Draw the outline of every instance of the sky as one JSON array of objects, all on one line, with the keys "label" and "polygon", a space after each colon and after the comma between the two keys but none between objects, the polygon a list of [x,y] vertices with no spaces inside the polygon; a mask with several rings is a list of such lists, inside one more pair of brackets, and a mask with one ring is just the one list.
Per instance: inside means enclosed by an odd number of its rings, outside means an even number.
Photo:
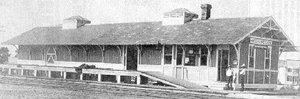
[{"label": "sky", "polygon": [[[300,26],[300,7],[296,8],[299,12],[294,12],[299,14],[297,17],[291,18],[286,18],[282,17],[283,13],[277,12],[281,9],[283,9],[283,12],[296,11],[289,8],[281,8],[277,4],[281,4],[281,1],[296,1],[298,0],[227,0],[0,0],[0,42],[3,42],[12,38],[18,35],[35,27],[46,26],[52,26],[61,24],[63,19],[76,15],[80,15],[92,21],[92,24],[118,23],[131,22],[160,21],[162,20],[162,16],[164,12],[167,12],[177,8],[185,8],[195,13],[200,14],[201,10],[200,6],[205,3],[212,4],[212,9],[211,18],[219,18],[242,17],[273,16],[290,36],[297,40],[298,39],[294,37],[299,37],[300,35],[293,35],[296,34],[300,34],[300,33],[295,33],[295,29],[300,27],[295,26],[290,26],[289,23],[298,22],[298,26]],[[274,8],[265,8],[274,3],[276,3]],[[292,2],[291,5],[297,2]],[[46,2],[48,1],[54,1],[52,2]],[[300,5],[300,2],[297,3]],[[45,2],[38,2],[43,1]]]}]

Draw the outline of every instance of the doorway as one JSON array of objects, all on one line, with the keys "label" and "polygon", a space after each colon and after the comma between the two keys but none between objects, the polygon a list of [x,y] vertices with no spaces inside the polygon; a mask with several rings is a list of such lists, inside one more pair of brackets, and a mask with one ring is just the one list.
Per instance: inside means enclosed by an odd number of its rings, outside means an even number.
[{"label": "doorway", "polygon": [[218,51],[218,81],[226,81],[226,70],[228,66],[229,62],[228,63],[229,59],[229,50],[223,49],[219,50]]},{"label": "doorway", "polygon": [[126,67],[126,69],[129,70],[135,70],[136,72],[137,68],[137,53],[138,51],[136,47],[134,46],[127,46],[127,55],[126,59],[127,57],[126,64],[127,62]]}]

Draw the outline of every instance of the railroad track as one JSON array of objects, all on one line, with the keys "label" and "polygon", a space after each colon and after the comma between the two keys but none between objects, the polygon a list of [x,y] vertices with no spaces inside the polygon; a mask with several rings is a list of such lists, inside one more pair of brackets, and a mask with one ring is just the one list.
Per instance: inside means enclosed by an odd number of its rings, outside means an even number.
[{"label": "railroad track", "polygon": [[87,91],[97,93],[106,93],[118,95],[127,95],[144,96],[156,98],[198,98],[203,99],[210,98],[208,99],[215,98],[222,98],[226,97],[227,93],[218,93],[208,92],[198,91],[184,90],[176,89],[160,88],[142,87],[126,85],[103,83],[97,83],[85,81],[63,80],[65,79],[54,79],[32,78],[24,77],[4,76],[0,76],[1,80],[0,79],[0,83],[5,84],[19,85],[26,86],[31,86],[49,88],[68,90],[77,91]]}]

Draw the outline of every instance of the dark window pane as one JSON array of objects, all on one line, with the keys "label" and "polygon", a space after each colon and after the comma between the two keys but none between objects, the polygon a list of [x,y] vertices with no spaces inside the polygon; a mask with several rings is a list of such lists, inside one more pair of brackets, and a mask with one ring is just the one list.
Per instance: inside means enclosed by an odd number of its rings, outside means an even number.
[{"label": "dark window pane", "polygon": [[177,46],[177,60],[176,58],[177,65],[182,65],[182,53],[183,51],[181,47],[179,46]]},{"label": "dark window pane", "polygon": [[271,72],[271,76],[270,81],[271,84],[277,84],[277,72]]},{"label": "dark window pane", "polygon": [[161,50],[157,50],[155,45],[148,45],[146,46],[142,46],[141,59],[141,64],[147,64],[156,65],[160,65],[161,63],[161,57],[162,59],[161,54],[162,56]]},{"label": "dark window pane", "polygon": [[171,64],[172,62],[172,46],[171,45],[167,45],[165,46],[164,55],[164,61],[165,63],[163,64]]},{"label": "dark window pane", "polygon": [[166,44],[164,53],[167,54],[172,54],[172,46],[171,45],[167,45]]},{"label": "dark window pane", "polygon": [[270,82],[269,83],[270,76],[270,72],[265,71],[265,77],[264,84],[269,84]]},{"label": "dark window pane", "polygon": [[257,47],[256,49],[255,62],[255,69],[262,69],[263,71],[264,67],[265,56],[264,53],[264,49],[262,48]]},{"label": "dark window pane", "polygon": [[197,66],[198,64],[197,65],[198,62],[199,48],[195,46],[186,46],[184,62],[186,66]]},{"label": "dark window pane", "polygon": [[263,84],[264,75],[263,71],[255,71],[255,84]]},{"label": "dark window pane", "polygon": [[177,54],[177,62],[176,60],[177,64],[177,65],[181,65],[182,63],[182,55],[181,54]]},{"label": "dark window pane", "polygon": [[253,81],[254,73],[253,71],[249,71],[248,76],[248,84],[253,84],[253,83],[254,79]]},{"label": "dark window pane", "polygon": [[195,57],[197,56],[193,55],[189,55],[191,56],[186,56],[184,62],[185,60],[185,65],[188,66],[196,66],[196,58]]},{"label": "dark window pane", "polygon": [[265,62],[265,69],[269,69],[270,65],[269,67],[270,63],[270,59],[266,59]]},{"label": "dark window pane", "polygon": [[250,57],[249,64],[249,68],[253,68],[254,66],[254,57]]},{"label": "dark window pane", "polygon": [[172,58],[172,56],[165,56],[164,60],[165,64],[171,64]]},{"label": "dark window pane", "polygon": [[207,48],[201,48],[201,61],[200,65],[204,65],[205,67],[207,64],[207,58],[208,52]]}]

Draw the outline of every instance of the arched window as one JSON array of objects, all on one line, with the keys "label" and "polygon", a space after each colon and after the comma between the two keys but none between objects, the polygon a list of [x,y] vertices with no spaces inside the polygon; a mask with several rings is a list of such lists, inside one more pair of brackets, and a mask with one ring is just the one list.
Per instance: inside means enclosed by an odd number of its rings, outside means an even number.
[{"label": "arched window", "polygon": [[104,62],[107,63],[121,63],[121,54],[119,48],[116,46],[105,46],[104,57]]},{"label": "arched window", "polygon": [[84,62],[86,57],[84,54],[85,53],[83,48],[79,46],[75,46],[73,47],[72,47],[71,51],[72,61],[79,62]]},{"label": "arched window", "polygon": [[29,60],[30,58],[29,59],[30,55],[30,48],[29,47],[24,45],[20,45],[18,51],[18,55],[17,55],[19,59]]},{"label": "arched window", "polygon": [[100,47],[96,46],[88,46],[87,50],[88,48],[87,53],[87,61],[90,62],[102,62],[102,57],[103,59],[102,54],[102,49]]},{"label": "arched window", "polygon": [[142,45],[141,58],[141,64],[147,64],[156,65],[160,65],[161,63],[161,56],[162,54],[161,49],[157,49],[155,45],[144,45],[143,47]]},{"label": "arched window", "polygon": [[70,54],[69,49],[65,46],[57,46],[56,49],[57,61],[70,61]]},{"label": "arched window", "polygon": [[31,46],[30,53],[30,59],[33,60],[43,60],[44,52],[42,47],[40,46]]}]

